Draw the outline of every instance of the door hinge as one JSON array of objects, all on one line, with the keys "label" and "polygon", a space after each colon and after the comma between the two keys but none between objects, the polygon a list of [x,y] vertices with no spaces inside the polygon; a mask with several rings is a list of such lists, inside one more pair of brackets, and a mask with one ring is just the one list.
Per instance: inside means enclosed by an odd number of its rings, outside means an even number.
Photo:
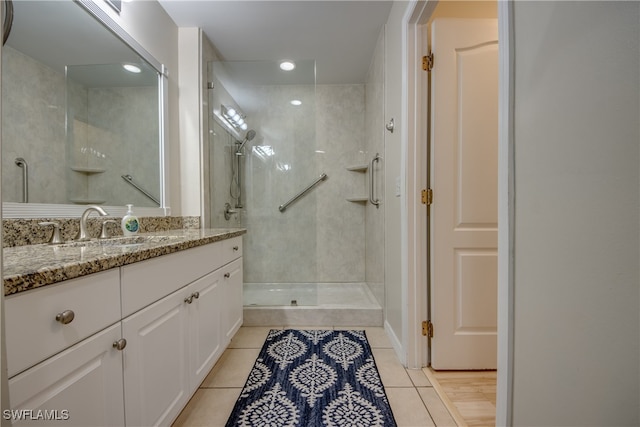
[{"label": "door hinge", "polygon": [[429,338],[433,338],[433,323],[429,320],[422,322],[422,334],[423,336],[427,336]]},{"label": "door hinge", "polygon": [[433,69],[434,61],[434,56],[432,52],[431,52],[427,55],[422,57],[422,69],[429,72]]},{"label": "door hinge", "polygon": [[432,189],[428,188],[429,189],[423,189],[421,192],[421,200],[422,204],[429,206],[433,203],[433,193]]}]

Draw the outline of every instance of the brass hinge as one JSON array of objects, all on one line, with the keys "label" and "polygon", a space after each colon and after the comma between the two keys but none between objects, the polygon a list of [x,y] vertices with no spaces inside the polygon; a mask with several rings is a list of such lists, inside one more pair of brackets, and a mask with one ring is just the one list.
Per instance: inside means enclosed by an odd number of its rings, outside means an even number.
[{"label": "brass hinge", "polygon": [[429,320],[422,322],[422,335],[431,338],[433,338],[433,323]]},{"label": "brass hinge", "polygon": [[429,189],[423,189],[421,193],[421,200],[422,204],[429,206],[433,203],[433,193],[432,189],[428,188]]},{"label": "brass hinge", "polygon": [[432,52],[431,52],[427,55],[422,57],[422,69],[429,72],[433,69],[434,61],[434,56]]}]

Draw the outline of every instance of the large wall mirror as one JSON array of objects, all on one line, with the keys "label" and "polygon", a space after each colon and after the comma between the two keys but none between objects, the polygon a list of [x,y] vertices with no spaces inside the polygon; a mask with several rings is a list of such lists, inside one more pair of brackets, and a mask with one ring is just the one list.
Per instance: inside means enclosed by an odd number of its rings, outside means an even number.
[{"label": "large wall mirror", "polygon": [[165,121],[166,74],[164,67],[118,26],[103,10],[90,0],[66,1],[13,1],[14,18],[11,32],[2,50],[2,196],[4,217],[43,217],[77,215],[88,204],[102,204],[112,214],[117,215],[124,204],[134,204],[139,213],[158,215],[166,213],[165,199],[163,142]]}]

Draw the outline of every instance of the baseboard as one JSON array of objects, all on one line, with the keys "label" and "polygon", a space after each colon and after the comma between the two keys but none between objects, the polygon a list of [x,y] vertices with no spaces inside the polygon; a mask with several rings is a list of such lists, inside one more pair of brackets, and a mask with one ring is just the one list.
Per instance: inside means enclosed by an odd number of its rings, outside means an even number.
[{"label": "baseboard", "polygon": [[389,323],[385,319],[384,324],[384,328],[386,333],[389,338],[391,344],[397,355],[401,364],[405,367],[407,366],[406,359],[406,353],[403,347],[401,342],[393,330]]}]

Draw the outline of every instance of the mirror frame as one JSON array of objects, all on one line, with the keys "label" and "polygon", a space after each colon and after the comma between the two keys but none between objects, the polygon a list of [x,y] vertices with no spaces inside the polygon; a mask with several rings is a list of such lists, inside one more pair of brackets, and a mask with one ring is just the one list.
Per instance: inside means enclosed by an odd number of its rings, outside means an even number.
[{"label": "mirror frame", "polygon": [[[147,216],[166,216],[170,215],[168,188],[166,171],[168,170],[168,157],[166,153],[166,137],[168,133],[168,71],[164,64],[160,63],[99,6],[94,0],[72,0],[81,7],[92,17],[133,50],[158,72],[159,114],[159,134],[160,196],[160,204],[159,208],[151,207],[136,207],[136,215],[140,217]],[[2,202],[2,219],[76,217],[80,217],[87,205],[60,204],[30,203]],[[126,214],[127,208],[123,206],[101,206],[112,216],[122,216]]]}]

